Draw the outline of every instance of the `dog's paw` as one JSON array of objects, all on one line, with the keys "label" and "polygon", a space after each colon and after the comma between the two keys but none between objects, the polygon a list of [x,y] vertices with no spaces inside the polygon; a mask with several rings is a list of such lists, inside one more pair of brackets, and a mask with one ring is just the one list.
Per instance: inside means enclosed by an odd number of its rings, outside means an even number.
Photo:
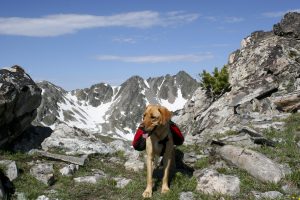
[{"label": "dog's paw", "polygon": [[143,193],[142,196],[145,198],[151,198],[152,196],[152,191],[150,191],[146,189]]},{"label": "dog's paw", "polygon": [[163,194],[169,192],[170,191],[169,187],[162,187],[161,193]]}]

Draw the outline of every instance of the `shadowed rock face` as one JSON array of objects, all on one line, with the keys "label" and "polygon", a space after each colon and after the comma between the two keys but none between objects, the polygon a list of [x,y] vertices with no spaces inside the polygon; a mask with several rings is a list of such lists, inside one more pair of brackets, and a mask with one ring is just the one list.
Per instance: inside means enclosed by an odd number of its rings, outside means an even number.
[{"label": "shadowed rock face", "polygon": [[275,123],[272,118],[283,118],[289,115],[282,111],[292,110],[295,113],[300,107],[293,99],[288,101],[288,108],[284,105],[278,106],[278,100],[283,99],[280,97],[287,97],[299,94],[300,88],[300,42],[299,38],[300,24],[300,13],[289,13],[284,16],[281,22],[275,25],[273,31],[266,32],[260,31],[253,32],[251,35],[242,40],[241,47],[230,55],[228,63],[229,79],[231,86],[231,90],[215,101],[211,99],[203,92],[199,89],[185,106],[177,118],[182,129],[193,138],[186,141],[201,142],[205,141],[210,137],[212,133],[220,133],[229,130],[238,130],[242,127],[251,124],[253,128],[259,131],[272,126],[277,129],[282,128],[281,124]]},{"label": "shadowed rock face", "polygon": [[18,66],[13,66],[12,68],[4,69],[0,69],[0,147],[10,142],[22,134],[23,131],[29,126],[36,116],[36,110],[41,102],[41,90],[33,81],[28,74],[26,74],[22,68]]},{"label": "shadowed rock face", "polygon": [[273,29],[275,34],[279,36],[291,37],[292,38],[300,39],[300,14],[295,12],[293,13],[289,13],[284,16],[280,23],[274,25]]}]

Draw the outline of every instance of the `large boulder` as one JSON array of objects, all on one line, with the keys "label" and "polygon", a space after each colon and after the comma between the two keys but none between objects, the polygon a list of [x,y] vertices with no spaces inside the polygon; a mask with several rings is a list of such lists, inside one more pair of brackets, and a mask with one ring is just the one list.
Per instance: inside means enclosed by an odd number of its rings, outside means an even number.
[{"label": "large boulder", "polygon": [[213,102],[205,95],[201,88],[197,90],[191,100],[186,104],[184,108],[179,114],[177,122],[183,131],[191,135],[193,140],[187,140],[188,143],[195,143],[207,142],[212,134],[223,133],[229,130],[238,130],[242,127],[251,125],[255,130],[260,131],[270,127],[281,129],[283,128],[283,122],[275,122],[289,116],[284,112],[297,112],[300,108],[298,101],[299,99],[298,95],[300,90],[300,51],[299,28],[300,20],[299,13],[288,13],[280,23],[274,26],[274,30],[268,32],[258,31],[254,32],[249,36],[242,40],[241,44],[241,48],[232,53],[229,57],[227,68],[229,72],[229,82],[231,86],[231,90]]},{"label": "large boulder", "polygon": [[281,168],[279,164],[276,163],[262,154],[245,148],[238,147],[231,145],[226,145],[222,147],[218,150],[218,151],[221,157],[225,160],[241,169],[245,170],[250,174],[261,181],[268,182],[278,183],[284,176],[285,175]]},{"label": "large boulder", "polygon": [[65,124],[60,124],[56,126],[56,127],[49,137],[44,140],[41,145],[43,150],[48,151],[55,149],[59,149],[67,154],[72,155],[85,154],[85,155],[97,153],[104,154],[110,154],[116,152],[116,150],[112,148],[108,145],[104,143],[98,138],[91,134],[80,129],[74,127],[70,127]]},{"label": "large boulder", "polygon": [[36,110],[40,104],[41,100],[41,90],[30,77],[21,67],[17,66],[13,66],[13,67],[0,70],[0,147],[12,141],[23,133],[24,130],[29,126],[36,116]]},{"label": "large boulder", "polygon": [[201,170],[197,170],[192,174],[196,177],[197,181],[197,186],[196,190],[200,191],[207,194],[220,194],[232,196],[238,195],[240,191],[240,181],[238,177],[234,176],[227,175],[221,174],[216,171],[212,169],[204,168],[206,169]]}]

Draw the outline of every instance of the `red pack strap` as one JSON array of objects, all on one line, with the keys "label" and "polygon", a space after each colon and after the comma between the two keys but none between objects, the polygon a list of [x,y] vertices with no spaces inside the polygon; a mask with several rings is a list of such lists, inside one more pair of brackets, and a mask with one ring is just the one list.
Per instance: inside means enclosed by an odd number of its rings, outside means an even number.
[{"label": "red pack strap", "polygon": [[135,132],[134,140],[132,142],[132,146],[133,146],[135,150],[140,151],[142,151],[146,149],[146,138],[143,137],[144,131],[139,127],[137,130],[136,134]]},{"label": "red pack strap", "polygon": [[176,124],[174,122],[170,121],[170,128],[173,138],[175,146],[176,145],[182,145],[184,141],[184,137],[180,130]]}]

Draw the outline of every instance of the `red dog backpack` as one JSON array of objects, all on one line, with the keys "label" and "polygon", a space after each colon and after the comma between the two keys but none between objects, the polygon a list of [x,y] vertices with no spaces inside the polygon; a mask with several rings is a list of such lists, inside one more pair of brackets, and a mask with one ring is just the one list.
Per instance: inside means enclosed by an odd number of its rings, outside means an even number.
[{"label": "red dog backpack", "polygon": [[[140,127],[139,126],[135,134],[134,139],[132,142],[132,146],[133,146],[135,150],[140,151],[141,151],[145,150],[146,146],[146,139],[148,136],[149,135],[145,133],[145,131]],[[184,141],[184,138],[180,130],[176,124],[174,122],[170,121],[170,128],[173,138],[174,144],[177,145],[182,145]]]}]

